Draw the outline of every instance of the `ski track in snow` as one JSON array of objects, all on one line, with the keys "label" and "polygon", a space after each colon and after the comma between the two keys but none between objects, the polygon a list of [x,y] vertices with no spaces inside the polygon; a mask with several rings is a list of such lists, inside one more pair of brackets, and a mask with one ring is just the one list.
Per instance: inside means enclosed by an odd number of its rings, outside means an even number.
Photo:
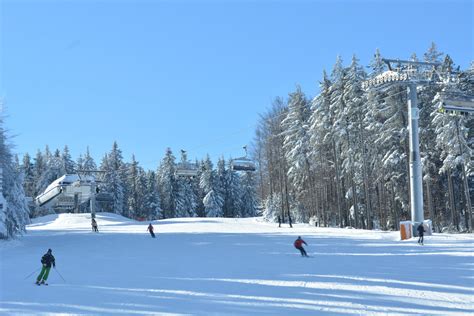
[{"label": "ski track in snow", "polygon": [[[97,217],[100,233],[91,233],[90,214],[58,214],[34,219],[24,236],[12,241],[0,241],[0,315],[266,315],[474,315],[474,235],[437,234],[425,237],[425,246],[418,246],[415,239],[400,242],[398,232],[390,232],[329,228],[317,228],[304,224],[295,224],[293,229],[265,222],[260,218],[234,219],[210,218],[182,218],[154,221],[156,238],[152,239],[147,231],[148,222],[136,222],[111,213],[99,213]],[[41,266],[40,258],[51,247],[57,263],[57,271],[51,269],[48,286],[37,286],[33,283],[39,271],[26,279],[24,278]],[[292,244],[299,234],[309,243],[306,248],[311,258],[302,258]],[[56,271],[64,277],[64,282]]]}]

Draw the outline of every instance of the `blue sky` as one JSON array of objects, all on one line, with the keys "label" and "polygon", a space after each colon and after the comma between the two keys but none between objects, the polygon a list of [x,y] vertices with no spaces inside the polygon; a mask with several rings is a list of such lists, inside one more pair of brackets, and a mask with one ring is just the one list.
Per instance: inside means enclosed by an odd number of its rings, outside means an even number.
[{"label": "blue sky", "polygon": [[209,153],[212,158],[242,155],[241,146],[251,142],[259,113],[264,113],[276,96],[286,96],[299,84],[308,96],[315,96],[323,69],[331,69],[338,54],[348,63],[354,52],[365,66],[378,47],[386,58],[408,58],[414,51],[420,58],[434,40],[441,52],[449,53],[456,63],[466,68],[473,59],[473,1],[461,1],[227,1],[22,1],[0,0],[0,95],[5,105],[6,124],[19,155],[28,152],[33,155],[47,144],[53,149],[69,146],[74,158],[89,148],[98,162],[116,139],[128,162],[133,152],[138,160],[146,169],[156,168],[167,147],[171,147],[177,156],[180,148],[188,149],[190,158],[200,158]]}]

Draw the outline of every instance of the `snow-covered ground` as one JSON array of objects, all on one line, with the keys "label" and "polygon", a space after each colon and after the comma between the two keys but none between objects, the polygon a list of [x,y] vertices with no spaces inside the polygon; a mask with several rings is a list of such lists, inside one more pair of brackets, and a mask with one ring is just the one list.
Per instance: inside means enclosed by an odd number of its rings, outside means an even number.
[{"label": "snow-covered ground", "polygon": [[[162,220],[154,222],[157,239],[152,239],[146,230],[148,223],[135,222],[113,214],[103,213],[98,215],[99,234],[90,232],[90,214],[65,214],[48,216],[37,219],[28,228],[28,234],[16,240],[0,243],[0,314],[15,315],[93,314],[98,315],[256,315],[338,315],[345,314],[378,315],[464,315],[474,314],[474,235],[436,235],[426,238],[425,246],[418,246],[416,240],[400,241],[398,232],[389,232],[320,228],[296,223],[293,229],[263,222],[260,218],[241,219],[199,218]],[[51,247],[57,263],[57,270],[51,269],[48,287],[33,285],[37,272],[25,280],[25,276],[40,268],[40,257]],[[299,234],[307,241],[310,258],[302,258],[292,244]]]}]

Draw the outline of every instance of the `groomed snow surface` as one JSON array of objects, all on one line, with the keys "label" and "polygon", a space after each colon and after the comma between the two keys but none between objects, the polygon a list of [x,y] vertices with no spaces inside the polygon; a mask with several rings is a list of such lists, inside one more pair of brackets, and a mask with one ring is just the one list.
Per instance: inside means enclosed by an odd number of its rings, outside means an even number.
[{"label": "groomed snow surface", "polygon": [[[208,218],[180,218],[153,222],[157,238],[152,239],[146,230],[148,223],[133,221],[110,213],[100,213],[97,217],[100,233],[92,233],[90,223],[90,214],[62,214],[37,218],[28,228],[28,233],[19,239],[0,243],[0,315],[11,315],[258,315],[469,315],[474,313],[474,239],[472,235],[458,235],[438,234],[426,238],[425,246],[419,246],[416,239],[400,242],[398,232],[389,232],[313,227],[303,224],[295,224],[293,229],[263,222],[260,218],[236,219]],[[34,282],[38,272],[25,279],[32,272],[41,267],[40,260],[48,248],[52,248],[57,270],[51,269],[48,286],[36,286]],[[308,242],[307,250],[310,258],[302,258],[292,244],[299,234]],[[64,277],[64,282],[57,271]]]}]

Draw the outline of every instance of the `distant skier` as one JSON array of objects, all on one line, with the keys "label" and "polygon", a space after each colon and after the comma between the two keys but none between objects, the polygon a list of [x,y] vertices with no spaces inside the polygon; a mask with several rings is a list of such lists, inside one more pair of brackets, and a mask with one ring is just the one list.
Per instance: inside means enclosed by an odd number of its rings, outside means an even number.
[{"label": "distant skier", "polygon": [[418,242],[419,244],[423,245],[424,238],[424,234],[425,230],[422,222],[417,228],[418,233],[419,237]]},{"label": "distant skier", "polygon": [[281,218],[282,217],[278,216],[278,222],[280,228],[281,226]]},{"label": "distant skier", "polygon": [[99,232],[98,229],[98,225],[95,219],[93,217],[91,223],[92,227],[92,231],[95,232]]},{"label": "distant skier", "polygon": [[147,229],[150,233],[150,235],[153,237],[151,238],[155,238],[154,229],[154,228],[151,223],[150,223]]},{"label": "distant skier", "polygon": [[300,250],[302,256],[304,257],[308,257],[307,253],[306,252],[302,245],[303,244],[307,245],[307,244],[299,235],[298,237],[294,243],[294,247],[299,250]]},{"label": "distant skier", "polygon": [[53,255],[52,254],[52,250],[48,249],[47,253],[42,256],[41,262],[43,266],[41,271],[37,278],[36,284],[38,285],[43,284],[47,285],[47,283],[46,282],[51,268],[51,264],[54,268],[55,266],[55,259]]}]

